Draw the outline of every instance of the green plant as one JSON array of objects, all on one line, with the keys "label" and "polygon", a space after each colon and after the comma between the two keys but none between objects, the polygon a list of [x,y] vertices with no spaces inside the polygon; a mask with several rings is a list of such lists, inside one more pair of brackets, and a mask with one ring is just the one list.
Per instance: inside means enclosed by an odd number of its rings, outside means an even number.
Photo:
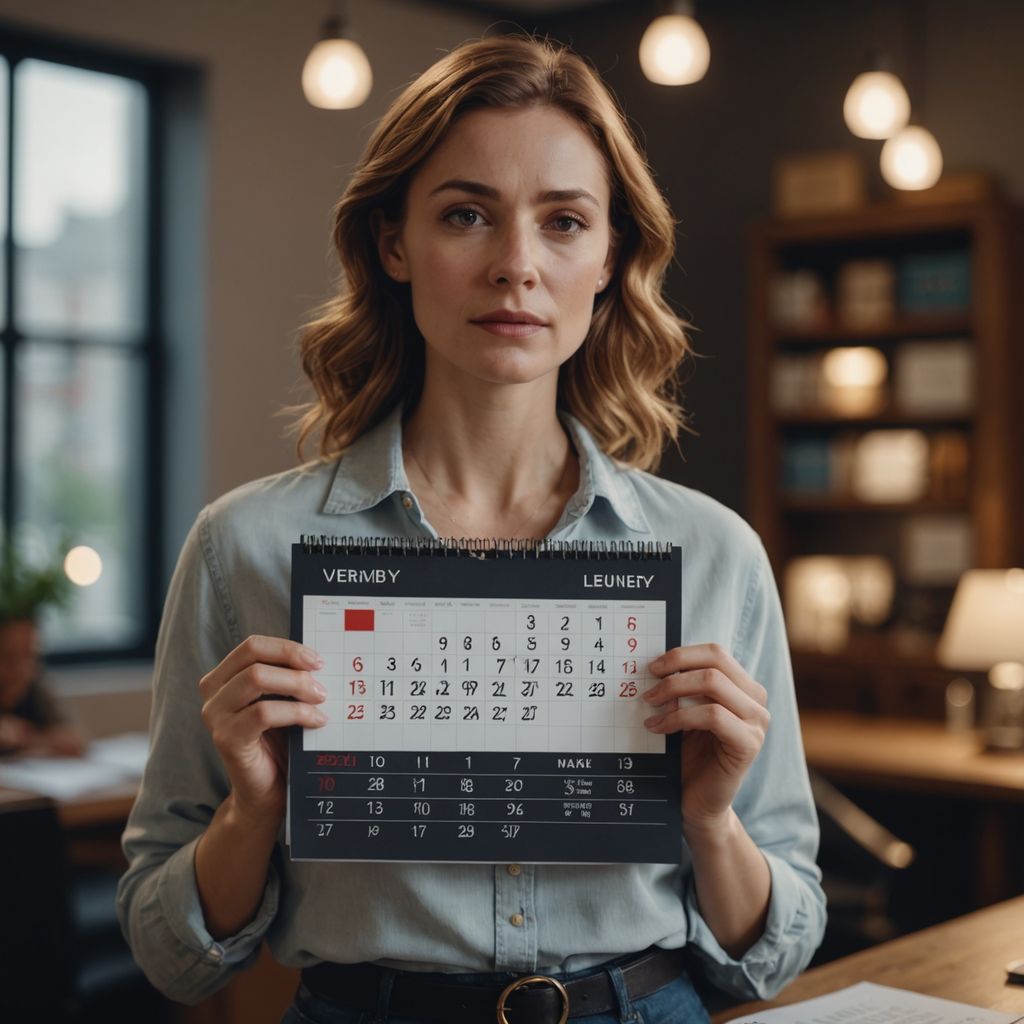
[{"label": "green plant", "polygon": [[[64,571],[61,559],[41,568],[31,564],[24,559],[9,537],[3,544],[0,565],[0,622],[16,619],[35,619],[39,609],[47,605],[63,606],[70,600],[73,585]],[[63,544],[60,549],[66,550],[69,545]]]}]

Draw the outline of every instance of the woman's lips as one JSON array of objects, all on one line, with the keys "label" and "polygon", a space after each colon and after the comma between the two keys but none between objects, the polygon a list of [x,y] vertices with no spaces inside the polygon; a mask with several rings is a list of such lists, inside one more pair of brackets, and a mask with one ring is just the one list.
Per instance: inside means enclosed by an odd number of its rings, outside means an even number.
[{"label": "woman's lips", "polygon": [[493,334],[510,337],[526,337],[545,329],[546,325],[541,325],[523,322],[485,321],[471,321],[476,325]]}]

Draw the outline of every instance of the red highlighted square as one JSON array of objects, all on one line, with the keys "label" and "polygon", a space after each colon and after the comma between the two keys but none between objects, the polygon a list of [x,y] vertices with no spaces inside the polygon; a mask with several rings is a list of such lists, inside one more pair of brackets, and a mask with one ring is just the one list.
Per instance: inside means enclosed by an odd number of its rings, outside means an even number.
[{"label": "red highlighted square", "polygon": [[344,627],[345,631],[374,631],[374,609],[345,609],[344,616]]}]

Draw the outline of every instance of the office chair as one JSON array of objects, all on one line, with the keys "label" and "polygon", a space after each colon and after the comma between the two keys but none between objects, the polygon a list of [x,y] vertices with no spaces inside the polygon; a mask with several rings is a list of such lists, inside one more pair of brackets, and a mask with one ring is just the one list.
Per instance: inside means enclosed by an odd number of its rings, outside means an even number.
[{"label": "office chair", "polygon": [[916,856],[914,848],[896,836],[812,769],[810,773],[811,787],[818,813],[821,835],[818,862],[823,874],[822,883],[828,902],[828,923],[825,939],[811,964],[818,964],[895,937],[902,932],[891,913],[891,892],[899,874],[912,864]]},{"label": "office chair", "polygon": [[33,1020],[80,1022],[134,1018],[159,1020],[163,1002],[134,962],[120,931],[114,904],[117,876],[112,870],[74,869],[68,863],[64,834],[52,802],[44,798],[27,798],[0,803],[0,846],[3,875],[0,881],[0,1020],[15,1022]]}]

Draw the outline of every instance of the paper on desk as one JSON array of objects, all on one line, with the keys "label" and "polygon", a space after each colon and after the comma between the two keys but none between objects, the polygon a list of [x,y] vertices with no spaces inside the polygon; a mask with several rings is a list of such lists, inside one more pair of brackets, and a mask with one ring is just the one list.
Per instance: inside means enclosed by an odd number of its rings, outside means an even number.
[{"label": "paper on desk", "polygon": [[84,758],[42,757],[27,757],[0,765],[0,786],[37,793],[59,800],[73,799],[87,793],[125,784],[129,777],[123,769],[116,766],[91,762]]},{"label": "paper on desk", "polygon": [[730,1020],[727,1024],[1013,1024],[1024,1019],[1020,1015],[994,1011],[890,987],[863,982],[830,994],[781,1008],[760,1011]]},{"label": "paper on desk", "polygon": [[57,800],[69,800],[94,792],[135,783],[141,778],[148,751],[148,738],[146,733],[129,733],[91,741],[83,757],[24,756],[0,763],[0,786],[43,794]]}]

